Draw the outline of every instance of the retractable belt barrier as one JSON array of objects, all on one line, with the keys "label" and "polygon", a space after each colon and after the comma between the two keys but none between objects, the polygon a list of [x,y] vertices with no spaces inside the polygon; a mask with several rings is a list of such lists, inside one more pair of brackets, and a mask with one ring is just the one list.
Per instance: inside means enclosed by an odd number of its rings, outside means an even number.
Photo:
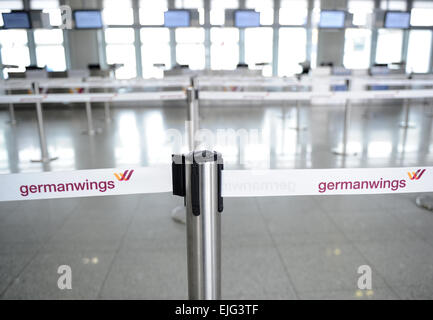
[{"label": "retractable belt barrier", "polygon": [[[433,167],[400,167],[396,168],[302,169],[238,170],[222,170],[221,193],[223,197],[298,196],[305,195],[343,195],[422,192],[433,192]],[[10,201],[44,199],[118,195],[131,194],[169,192],[173,191],[172,184],[172,172],[168,165],[152,167],[82,170],[59,172],[4,174],[0,175],[0,201]]]},{"label": "retractable belt barrier", "polygon": [[199,91],[199,99],[202,100],[280,100],[294,100],[327,99],[327,101],[335,101],[377,99],[412,99],[433,98],[433,90],[429,89],[415,89],[413,90],[385,90],[363,91],[337,91],[333,92],[329,91],[319,92],[321,91],[289,92],[254,92],[250,91],[240,92],[203,91]]},{"label": "retractable belt barrier", "polygon": [[186,225],[188,280],[188,294],[190,299],[211,300],[221,299],[221,223],[224,197],[327,195],[379,194],[390,193],[433,192],[433,167],[370,168],[360,169],[307,169],[285,170],[224,170],[222,155],[215,152],[205,151],[196,151],[185,155],[172,155],[172,165],[138,168],[82,170],[66,172],[54,172],[14,174],[0,175],[0,201],[83,197],[168,192],[172,191],[174,195],[183,197],[186,210]]},{"label": "retractable belt barrier", "polygon": [[183,91],[163,91],[161,92],[152,92],[120,93],[93,93],[71,94],[46,94],[24,95],[16,95],[0,96],[0,103],[11,103],[15,104],[34,103],[38,102],[43,103],[63,103],[86,102],[102,102],[106,101],[113,102],[155,100],[179,100],[186,99],[186,93]]}]

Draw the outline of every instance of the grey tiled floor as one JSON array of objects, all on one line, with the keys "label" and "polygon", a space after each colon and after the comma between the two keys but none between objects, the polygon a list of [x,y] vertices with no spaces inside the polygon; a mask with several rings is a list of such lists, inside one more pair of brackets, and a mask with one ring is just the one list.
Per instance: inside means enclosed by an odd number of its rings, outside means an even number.
[{"label": "grey tiled floor", "polygon": [[[222,221],[223,245],[222,278],[223,297],[229,299],[433,299],[433,214],[414,206],[415,194],[395,195],[246,198],[226,198]],[[183,299],[187,296],[185,227],[170,220],[171,209],[182,204],[182,199],[167,194],[141,195],[14,202],[0,203],[0,298],[5,299]],[[274,128],[276,138],[267,144],[266,157],[258,157],[246,165],[238,164],[240,154],[226,156],[226,168],[301,168],[405,166],[433,164],[431,137],[432,119],[426,116],[424,106],[414,105],[410,115],[418,128],[408,130],[403,153],[403,131],[396,126],[401,117],[401,105],[359,106],[353,110],[351,141],[361,145],[361,154],[344,160],[328,151],[337,145],[341,136],[341,106],[304,108],[302,118],[310,129],[299,134],[287,128],[294,119],[291,106],[233,105],[204,105],[201,110],[202,126],[214,130],[221,128]],[[141,108],[126,105],[114,109],[114,123],[101,135],[90,137],[81,134],[85,121],[82,107],[61,106],[45,108],[48,142],[52,153],[60,157],[47,170],[66,170],[154,164],[170,161],[171,151],[158,136],[165,128],[183,129],[184,109],[182,105],[148,106]],[[42,171],[40,164],[29,163],[29,159],[37,155],[38,143],[32,109],[17,110],[18,126],[12,129],[6,122],[8,115],[5,109],[0,111],[0,169],[1,173]],[[365,264],[372,267],[373,289],[368,291],[357,290],[358,267]],[[72,267],[72,290],[58,290],[57,285],[57,267],[64,264]],[[94,109],[96,124],[103,126],[101,108],[97,105]],[[281,110],[287,111],[287,118],[281,118]]]}]

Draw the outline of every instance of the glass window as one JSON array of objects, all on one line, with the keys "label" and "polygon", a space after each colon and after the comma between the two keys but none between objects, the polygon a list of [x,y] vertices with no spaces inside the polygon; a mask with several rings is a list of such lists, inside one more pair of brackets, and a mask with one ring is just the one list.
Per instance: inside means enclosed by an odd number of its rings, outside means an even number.
[{"label": "glass window", "polygon": [[406,70],[408,72],[425,73],[429,71],[430,65],[430,59],[432,36],[432,31],[428,30],[411,30],[409,36],[408,50]]},{"label": "glass window", "polygon": [[204,36],[204,29],[200,28],[177,28],[176,31],[176,59],[178,64],[187,65],[192,69],[204,69],[205,65],[205,59]]},{"label": "glass window", "polygon": [[142,62],[142,70],[144,78],[163,78],[163,69],[159,67],[155,67],[154,64],[165,64],[165,68],[171,67],[169,37],[169,30],[166,28],[141,28],[141,40],[142,44],[141,48]]},{"label": "glass window", "polygon": [[361,26],[365,26],[368,24],[369,20],[370,19],[374,9],[374,1],[364,0],[349,0],[348,5],[348,11],[353,14],[353,24],[356,25]]},{"label": "glass window", "polygon": [[381,0],[380,7],[381,9],[386,10],[395,10],[402,11],[406,10],[407,7],[406,2],[405,0]]},{"label": "glass window", "polygon": [[268,76],[272,76],[272,59],[273,37],[273,32],[272,28],[258,27],[260,28],[247,28],[245,31],[245,63],[247,63],[251,69],[255,69],[259,68],[254,65],[257,63],[268,63],[271,65],[266,65],[263,69],[263,75]]},{"label": "glass window", "polygon": [[234,70],[239,61],[239,43],[238,45],[239,37],[239,33],[237,28],[211,28],[211,69],[216,70]]},{"label": "glass window", "polygon": [[246,3],[246,7],[250,9],[255,9],[255,11],[260,12],[260,24],[263,25],[269,25],[273,24],[274,20],[273,0],[247,0]]},{"label": "glass window", "polygon": [[198,9],[199,15],[199,22],[200,24],[204,24],[204,7],[203,0],[175,0],[175,8],[180,9]]},{"label": "glass window", "polygon": [[282,25],[305,25],[307,21],[308,9],[308,4],[306,0],[282,0],[280,9],[279,14],[279,23]]},{"label": "glass window", "polygon": [[17,69],[4,69],[4,74],[6,78],[9,71],[24,72],[26,66],[30,65],[30,58],[29,51],[27,45],[28,39],[26,30],[0,30],[0,39],[1,51],[2,63],[5,64],[16,65],[20,67]]},{"label": "glass window", "polygon": [[433,26],[433,8],[415,8],[411,10],[411,18],[410,22],[412,26]]},{"label": "glass window", "polygon": [[433,26],[433,2],[421,1],[414,1],[413,3],[413,7],[411,11],[411,21],[410,21],[412,26]]},{"label": "glass window", "polygon": [[2,15],[3,12],[6,13],[10,12],[12,10],[18,10],[23,9],[23,4],[21,0],[7,0],[3,1],[0,1],[0,26],[2,26],[4,25]]},{"label": "glass window", "polygon": [[131,28],[109,28],[105,30],[105,37],[107,45],[106,50],[107,64],[123,64],[124,66],[116,70],[116,78],[123,79],[127,79],[136,77],[136,59],[134,43],[134,30]]},{"label": "glass window", "polygon": [[402,47],[403,39],[403,31],[401,30],[379,29],[378,34],[376,56],[376,63],[388,63],[401,62]]},{"label": "glass window", "polygon": [[66,66],[65,51],[63,45],[63,31],[60,29],[36,29],[34,32],[34,36],[36,48],[36,53],[37,65],[40,67],[44,67],[46,66],[49,71],[62,71],[66,70]]},{"label": "glass window", "polygon": [[125,43],[133,43],[134,41],[134,30],[131,28],[109,28],[105,30],[105,39],[106,43],[118,43],[116,44]]},{"label": "glass window", "polygon": [[60,26],[62,22],[61,19],[61,12],[59,8],[60,4],[59,5],[59,0],[32,0],[30,3],[31,9],[42,10],[43,10],[44,13],[48,13],[50,18],[50,24],[53,26]]},{"label": "glass window", "polygon": [[164,25],[164,13],[168,8],[167,4],[167,0],[151,0],[153,1],[145,0],[141,0],[140,3],[139,13],[140,25]]},{"label": "glass window", "polygon": [[371,35],[371,30],[363,29],[355,29],[346,29],[345,34],[345,41],[343,63],[345,68],[352,69],[365,69],[369,68],[370,64],[370,57]]},{"label": "glass window", "polygon": [[123,1],[115,0],[104,0],[103,18],[104,24],[109,25],[133,25],[133,17],[132,0],[121,0]]},{"label": "glass window", "polygon": [[[306,29],[302,28],[281,28],[279,31],[279,40],[278,63],[278,76],[290,76],[297,73],[302,72],[302,67],[298,64],[306,60]],[[296,46],[292,45],[296,42]]]},{"label": "glass window", "polygon": [[225,9],[237,9],[239,6],[239,1],[237,0],[212,0],[211,3],[210,17],[210,21],[212,25],[224,25],[225,21]]}]

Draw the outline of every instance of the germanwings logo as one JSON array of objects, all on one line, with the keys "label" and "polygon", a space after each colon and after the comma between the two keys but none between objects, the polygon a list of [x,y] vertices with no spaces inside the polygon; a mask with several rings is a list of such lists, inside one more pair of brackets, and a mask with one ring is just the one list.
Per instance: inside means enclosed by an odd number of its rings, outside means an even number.
[{"label": "germanwings logo", "polygon": [[411,180],[419,180],[426,170],[427,169],[419,169],[415,172],[408,172],[408,175]]},{"label": "germanwings logo", "polygon": [[114,173],[114,174],[118,181],[128,181],[131,177],[134,170],[127,170],[123,172],[125,173]]}]

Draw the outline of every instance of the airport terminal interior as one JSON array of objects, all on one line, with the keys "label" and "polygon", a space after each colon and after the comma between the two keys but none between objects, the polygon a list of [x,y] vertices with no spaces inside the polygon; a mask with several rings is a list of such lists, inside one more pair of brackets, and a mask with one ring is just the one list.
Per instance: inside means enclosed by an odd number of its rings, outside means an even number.
[{"label": "airport terminal interior", "polygon": [[[327,194],[323,191],[285,196],[271,186],[266,197],[259,194],[266,187],[253,185],[240,196],[224,196],[216,247],[222,251],[215,264],[220,294],[204,298],[241,299],[345,299],[364,300],[387,299],[433,299],[433,188],[431,172],[433,165],[433,1],[408,0],[0,0],[0,196],[0,299],[194,299],[189,252],[195,248],[187,239],[187,228],[196,228],[187,221],[189,199],[176,196],[171,192],[149,192],[136,188],[129,193],[68,193],[65,197],[15,186],[37,184],[57,173],[72,178],[83,170],[109,169],[125,173],[113,183],[140,183],[151,189],[166,178],[139,176],[141,168],[172,174],[172,155],[204,150],[218,151],[224,160],[223,172],[248,171],[259,180],[270,172],[327,172],[313,169],[336,169],[335,180],[350,179],[361,169],[406,168],[401,181],[424,184],[425,188],[379,192]],[[63,265],[73,278],[61,282]],[[296,183],[308,185],[309,174]],[[202,197],[202,218],[207,214]]]}]

